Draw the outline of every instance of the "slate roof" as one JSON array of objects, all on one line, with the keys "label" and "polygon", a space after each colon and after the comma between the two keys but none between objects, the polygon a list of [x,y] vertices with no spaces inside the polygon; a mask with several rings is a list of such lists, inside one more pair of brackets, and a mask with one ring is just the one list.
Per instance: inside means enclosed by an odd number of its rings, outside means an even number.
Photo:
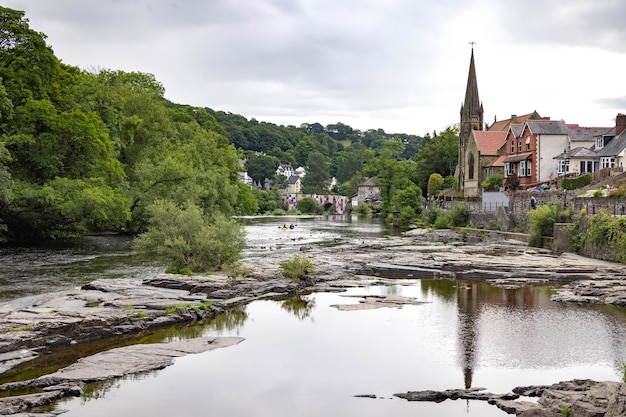
[{"label": "slate roof", "polygon": [[511,124],[509,127],[509,131],[510,129],[516,138],[519,138],[523,131],[524,125],[518,124]]},{"label": "slate roof", "polygon": [[572,149],[568,152],[562,153],[554,157],[553,159],[560,159],[579,158],[577,159],[584,158],[597,158],[598,154],[591,149],[584,147],[578,147]]},{"label": "slate roof", "polygon": [[572,142],[594,141],[596,136],[600,136],[604,134],[612,128],[606,127],[582,127],[576,124],[574,125],[568,123],[568,134]]},{"label": "slate roof", "polygon": [[300,179],[301,178],[297,175],[291,175],[288,179],[289,184],[296,184]]},{"label": "slate roof", "polygon": [[498,155],[498,149],[501,147],[505,140],[506,135],[506,131],[473,131],[474,137],[481,155]]},{"label": "slate roof", "polygon": [[596,151],[596,155],[603,157],[615,156],[617,155],[626,149],[626,129],[618,136],[614,138],[607,144],[603,148]]},{"label": "slate roof", "polygon": [[568,135],[568,128],[564,121],[543,121],[530,120],[525,123],[533,134],[550,135]]}]

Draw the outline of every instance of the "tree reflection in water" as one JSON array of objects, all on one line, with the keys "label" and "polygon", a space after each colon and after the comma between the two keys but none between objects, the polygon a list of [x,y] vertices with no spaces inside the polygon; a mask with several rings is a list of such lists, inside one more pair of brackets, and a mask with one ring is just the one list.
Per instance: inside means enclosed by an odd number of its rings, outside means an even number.
[{"label": "tree reflection in water", "polygon": [[286,311],[297,317],[300,321],[310,317],[312,312],[315,307],[315,299],[308,296],[304,296],[298,295],[285,300],[281,304],[281,308]]}]

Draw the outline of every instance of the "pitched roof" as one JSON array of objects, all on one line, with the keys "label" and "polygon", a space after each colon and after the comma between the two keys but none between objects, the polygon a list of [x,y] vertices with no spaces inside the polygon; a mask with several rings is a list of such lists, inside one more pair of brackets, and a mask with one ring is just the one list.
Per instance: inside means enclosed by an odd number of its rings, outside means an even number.
[{"label": "pitched roof", "polygon": [[498,150],[502,145],[505,140],[506,136],[506,131],[473,131],[472,134],[473,134],[479,150],[482,155],[498,155]]},{"label": "pitched roof", "polygon": [[606,127],[582,127],[576,124],[567,124],[569,138],[573,142],[589,141],[593,142],[596,136],[600,136],[604,134],[612,128]]},{"label": "pitched roof", "polygon": [[602,157],[603,156],[609,157],[610,156],[615,156],[617,155],[626,149],[626,129],[618,136],[610,140],[611,141],[601,149],[597,151],[597,154]]},{"label": "pitched roof", "polygon": [[552,135],[568,135],[568,128],[564,121],[555,121],[539,120],[541,121],[534,120],[530,120],[525,123],[533,134]]},{"label": "pitched roof", "polygon": [[[488,131],[504,131],[508,130],[509,126],[513,124],[523,125],[527,120],[537,120],[542,119],[540,115],[535,111],[528,114],[517,116],[518,115],[513,116],[509,119],[499,120],[501,121],[496,121],[489,127]],[[549,117],[544,119],[549,121]]]},{"label": "pitched roof", "polygon": [[376,176],[368,178],[364,183],[363,183],[359,185],[359,187],[364,186],[376,186],[375,182],[377,179],[377,177]]},{"label": "pitched roof", "polygon": [[591,149],[584,147],[576,147],[567,152],[557,155],[552,159],[563,159],[578,158],[576,159],[585,158],[595,158],[599,155]]},{"label": "pitched roof", "polygon": [[288,183],[291,184],[295,184],[300,180],[300,176],[296,175],[291,175],[288,179]]},{"label": "pitched roof", "polygon": [[532,153],[530,152],[526,152],[528,153],[525,153],[509,155],[505,158],[504,162],[516,162],[526,160],[532,157]]},{"label": "pitched roof", "polygon": [[503,167],[504,165],[505,159],[508,158],[509,155],[503,155],[501,156],[486,166],[489,167]]}]

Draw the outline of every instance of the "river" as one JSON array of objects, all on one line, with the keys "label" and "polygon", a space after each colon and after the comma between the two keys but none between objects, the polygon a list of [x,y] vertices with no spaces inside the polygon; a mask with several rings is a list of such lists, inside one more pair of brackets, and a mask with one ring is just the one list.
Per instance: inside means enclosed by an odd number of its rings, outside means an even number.
[{"label": "river", "polygon": [[[548,384],[570,379],[621,380],[626,359],[626,310],[607,306],[580,306],[551,302],[550,288],[530,286],[517,289],[502,289],[480,283],[439,280],[403,280],[392,286],[376,286],[350,289],[344,293],[317,293],[279,301],[258,301],[224,315],[204,325],[166,334],[166,340],[193,336],[240,336],[246,338],[240,345],[176,359],[175,365],[157,371],[90,386],[82,398],[64,400],[54,407],[68,412],[63,416],[146,416],[163,417],[209,414],[232,416],[440,416],[444,417],[473,416],[487,417],[507,415],[486,402],[450,400],[439,403],[412,403],[392,396],[396,393],[417,390],[482,387],[491,392],[504,393],[519,385]],[[103,275],[117,276],[129,260],[131,276],[156,273],[160,267],[139,259],[125,249],[103,244],[107,237],[89,239],[91,249],[64,246],[67,256],[52,249],[34,248],[32,255],[25,247],[21,253],[24,260],[40,260],[31,267],[7,256],[0,259],[20,271],[20,280],[37,274],[38,289],[47,289],[43,275],[50,277],[68,265],[69,271],[63,285],[79,285],[82,280]],[[268,256],[279,251],[297,251],[300,245],[332,244],[333,240],[348,235],[366,238],[391,232],[379,224],[339,218],[273,219],[250,220],[246,227],[250,244],[245,256]],[[422,304],[372,310],[343,311],[335,306],[358,303],[359,296],[391,294],[415,297]],[[282,222],[297,224],[290,232],[282,232]],[[23,283],[6,293],[25,292]],[[90,276],[92,262],[99,265]]]}]

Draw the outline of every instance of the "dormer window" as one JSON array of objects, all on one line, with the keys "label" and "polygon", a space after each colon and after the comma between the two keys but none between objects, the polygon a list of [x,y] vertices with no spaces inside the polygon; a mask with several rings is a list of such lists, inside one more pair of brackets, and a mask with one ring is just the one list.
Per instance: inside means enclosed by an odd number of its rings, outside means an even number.
[{"label": "dormer window", "polygon": [[521,139],[518,143],[518,153],[521,153],[522,151],[522,143]]},{"label": "dormer window", "polygon": [[511,145],[510,152],[512,155],[515,151],[515,149],[514,140],[511,140]]},{"label": "dormer window", "polygon": [[526,151],[530,151],[530,137],[529,135],[526,139]]},{"label": "dormer window", "polygon": [[596,138],[596,149],[602,149],[604,146],[604,136],[600,136]]}]

